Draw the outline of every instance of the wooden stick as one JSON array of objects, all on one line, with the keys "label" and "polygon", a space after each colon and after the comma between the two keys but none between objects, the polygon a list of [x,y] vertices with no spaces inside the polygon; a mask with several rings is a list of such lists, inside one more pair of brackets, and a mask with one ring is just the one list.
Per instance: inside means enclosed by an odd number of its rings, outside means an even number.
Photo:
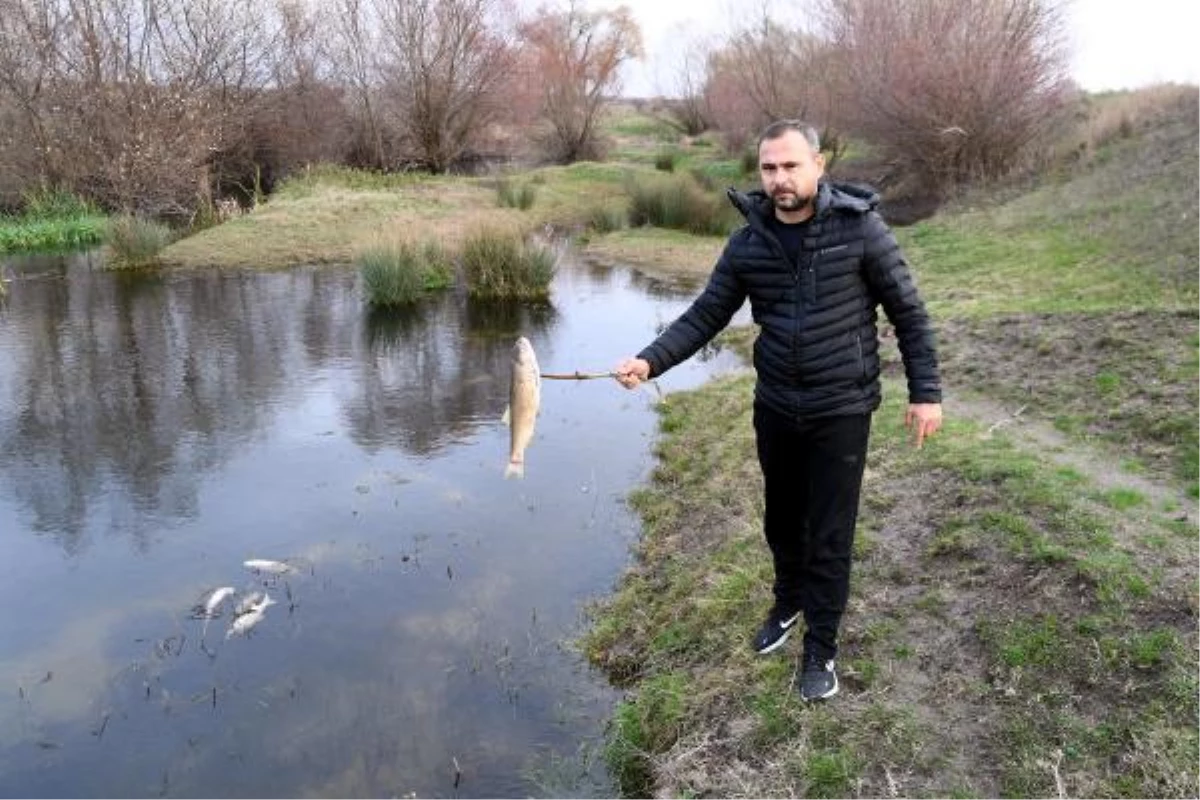
[{"label": "wooden stick", "polygon": [[586,373],[577,371],[573,373],[542,373],[540,378],[554,380],[587,380],[605,378],[615,378],[617,373],[611,372],[601,372]]}]

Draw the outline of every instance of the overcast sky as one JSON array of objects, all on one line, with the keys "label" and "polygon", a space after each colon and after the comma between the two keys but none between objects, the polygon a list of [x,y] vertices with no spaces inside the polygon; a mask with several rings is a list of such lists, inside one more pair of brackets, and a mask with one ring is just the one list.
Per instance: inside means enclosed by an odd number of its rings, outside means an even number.
[{"label": "overcast sky", "polygon": [[[1166,81],[1200,83],[1200,43],[1200,2],[1189,0],[1068,0],[1067,19],[1072,57],[1072,77],[1088,91],[1130,88]],[[670,88],[671,58],[688,38],[699,35],[717,36],[742,25],[746,16],[761,6],[757,0],[587,0],[586,7],[596,9],[629,5],[641,27],[648,58],[625,72],[623,95],[634,97],[659,95]],[[789,11],[803,5],[799,0],[770,0],[769,5],[773,18],[785,20]]]}]

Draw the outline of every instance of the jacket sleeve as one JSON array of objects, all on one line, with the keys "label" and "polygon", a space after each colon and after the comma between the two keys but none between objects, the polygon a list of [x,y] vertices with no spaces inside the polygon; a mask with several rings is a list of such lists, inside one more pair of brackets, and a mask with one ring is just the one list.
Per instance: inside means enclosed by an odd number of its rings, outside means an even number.
[{"label": "jacket sleeve", "polygon": [[730,252],[732,244],[727,244],[712,273],[704,290],[684,313],[667,327],[654,341],[636,356],[650,363],[652,377],[657,377],[691,357],[721,331],[729,322],[745,300],[746,292],[743,282],[734,269]]},{"label": "jacket sleeve", "polygon": [[864,266],[869,284],[895,329],[907,379],[910,403],[941,403],[941,386],[934,334],[923,302],[920,297],[907,264],[893,234],[877,213],[869,212],[864,224],[865,255]]}]

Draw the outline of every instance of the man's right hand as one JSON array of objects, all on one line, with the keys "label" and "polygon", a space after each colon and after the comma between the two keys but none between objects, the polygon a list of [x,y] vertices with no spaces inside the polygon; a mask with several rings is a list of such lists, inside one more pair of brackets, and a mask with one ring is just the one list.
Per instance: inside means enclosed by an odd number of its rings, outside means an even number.
[{"label": "man's right hand", "polygon": [[621,362],[614,370],[616,380],[627,389],[636,389],[641,382],[649,380],[650,376],[650,364],[646,360],[638,358],[630,358]]}]

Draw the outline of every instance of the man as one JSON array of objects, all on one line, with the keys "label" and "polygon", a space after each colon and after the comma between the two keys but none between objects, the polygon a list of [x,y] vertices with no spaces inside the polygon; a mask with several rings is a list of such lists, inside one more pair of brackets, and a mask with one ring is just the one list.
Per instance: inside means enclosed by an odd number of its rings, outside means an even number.
[{"label": "man", "polygon": [[940,384],[933,335],[924,306],[893,235],[874,209],[879,197],[869,189],[823,181],[824,161],[815,130],[802,122],[784,119],[765,128],[758,141],[761,191],[727,193],[748,223],[731,235],[702,295],[646,349],[616,366],[617,381],[630,389],[688,359],[725,327],[747,296],[760,331],[753,351],[756,374],[754,418],[758,456],[765,484],[765,535],[775,563],[774,604],[752,643],[759,654],[772,652],[784,643],[802,613],[806,624],[799,691],[805,701],[829,698],[838,692],[835,662],[838,629],[848,599],[851,553],[871,419],[881,400],[876,307],[881,304],[896,333],[908,381],[909,404],[905,420],[918,447],[942,425]]}]

